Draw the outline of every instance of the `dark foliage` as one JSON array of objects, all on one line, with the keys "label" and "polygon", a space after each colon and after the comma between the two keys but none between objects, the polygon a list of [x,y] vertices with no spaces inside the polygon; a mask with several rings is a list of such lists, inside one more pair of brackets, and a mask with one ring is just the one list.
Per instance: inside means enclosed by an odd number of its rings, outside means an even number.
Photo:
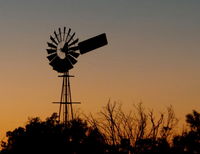
[{"label": "dark foliage", "polygon": [[[186,121],[189,127],[189,130],[185,130],[181,135],[172,136],[170,140],[169,139],[170,135],[174,126],[174,112],[170,109],[168,113],[170,113],[167,119],[167,124],[163,122],[164,117],[163,113],[156,124],[152,110],[149,115],[151,117],[149,118],[152,123],[152,127],[149,132],[146,131],[146,127],[148,116],[144,111],[143,108],[139,108],[139,116],[142,117],[137,123],[127,121],[131,116],[126,117],[120,110],[115,110],[115,106],[108,106],[108,112],[103,112],[103,116],[107,117],[107,121],[103,121],[100,124],[96,118],[85,121],[79,118],[69,121],[66,125],[60,124],[57,120],[57,114],[54,114],[43,122],[38,118],[34,118],[30,119],[24,128],[22,127],[17,128],[13,131],[7,132],[7,141],[1,143],[2,149],[1,154],[22,154],[41,153],[72,154],[103,154],[107,153],[112,154],[200,154],[200,113],[194,111],[190,114],[186,115]],[[131,131],[126,130],[126,127],[121,127],[126,125]],[[125,125],[122,125],[124,121],[123,118],[126,122]],[[160,135],[155,135],[160,131]],[[136,131],[132,130],[136,127]]]},{"label": "dark foliage", "polygon": [[182,135],[175,136],[173,139],[173,146],[172,148],[174,153],[192,154],[199,154],[200,152],[200,113],[194,110],[193,113],[189,114],[186,115],[186,121],[189,126],[190,126],[190,130],[188,131],[184,131],[182,134]]},{"label": "dark foliage", "polygon": [[22,154],[37,153],[54,153],[58,154],[63,153],[74,154],[74,153],[78,154],[93,153],[100,154],[104,153],[105,145],[104,138],[99,132],[96,128],[88,127],[86,122],[82,121],[81,119],[77,119],[70,121],[67,125],[59,124],[57,120],[57,116],[58,115],[54,114],[45,121],[42,121],[38,118],[34,118],[29,121],[25,128],[20,127],[11,132],[11,131],[7,132],[8,139],[7,143],[3,142],[2,145],[3,149],[1,153],[4,154],[17,154],[24,153]]}]

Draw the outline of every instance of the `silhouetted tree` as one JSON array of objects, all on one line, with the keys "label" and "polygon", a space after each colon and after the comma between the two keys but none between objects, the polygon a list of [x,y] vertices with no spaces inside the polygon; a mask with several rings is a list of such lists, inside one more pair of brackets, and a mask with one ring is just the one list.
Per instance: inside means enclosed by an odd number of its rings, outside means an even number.
[{"label": "silhouetted tree", "polygon": [[200,113],[196,112],[198,111],[192,110],[194,111],[190,114],[187,114],[186,117],[186,121],[190,128],[189,129],[191,130],[187,131],[187,130],[185,131],[180,135],[175,136],[173,140],[173,148],[172,146],[173,151],[177,153],[190,154],[199,154],[200,152]]},{"label": "silhouetted tree", "polygon": [[119,152],[132,153],[136,154],[148,152],[154,153],[158,153],[160,152],[165,153],[169,152],[170,148],[170,143],[173,132],[178,120],[176,118],[172,106],[168,107],[166,114],[162,113],[155,118],[153,110],[146,111],[141,102],[134,106],[134,110],[131,110],[127,115],[122,109],[121,104],[115,103],[110,103],[110,100],[107,105],[103,109],[100,113],[98,118],[95,118],[91,115],[87,118],[90,124],[96,126],[101,133],[105,136],[107,145],[110,145],[110,152],[114,153]]},{"label": "silhouetted tree", "polygon": [[100,154],[104,153],[105,149],[105,145],[104,138],[99,132],[97,128],[88,127],[87,123],[80,119],[75,119],[67,123],[67,125],[61,124],[58,123],[56,114],[53,114],[51,117],[46,119],[46,121],[42,121],[38,118],[31,118],[25,128],[20,127],[12,131],[7,132],[8,141],[2,143],[2,154],[14,154],[27,153],[25,154],[34,153],[53,153],[60,154],[58,153],[80,154],[91,153],[91,154],[95,153]]},{"label": "silhouetted tree", "polygon": [[196,111],[194,109],[192,114],[187,114],[186,117],[186,121],[190,126],[191,131],[198,132],[200,131],[200,113],[199,113]]}]

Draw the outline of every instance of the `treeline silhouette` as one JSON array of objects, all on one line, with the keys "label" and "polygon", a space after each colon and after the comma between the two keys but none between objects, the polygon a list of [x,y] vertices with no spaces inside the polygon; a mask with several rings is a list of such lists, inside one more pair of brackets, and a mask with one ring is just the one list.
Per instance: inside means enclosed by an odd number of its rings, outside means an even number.
[{"label": "treeline silhouette", "polygon": [[172,106],[167,107],[167,111],[156,116],[153,110],[146,110],[141,103],[135,106],[133,110],[128,113],[124,112],[120,104],[109,102],[97,116],[90,115],[78,116],[73,120],[70,121],[65,125],[58,122],[58,117],[56,113],[54,113],[44,121],[37,117],[29,120],[25,127],[19,127],[12,131],[6,132],[7,140],[5,141],[1,141],[1,145],[2,149],[0,154],[24,154],[35,153],[78,154],[141,154],[200,154],[200,113],[194,110],[192,113],[186,115],[186,123],[189,125],[187,129],[182,130],[182,134],[176,131],[178,121],[173,110]]}]

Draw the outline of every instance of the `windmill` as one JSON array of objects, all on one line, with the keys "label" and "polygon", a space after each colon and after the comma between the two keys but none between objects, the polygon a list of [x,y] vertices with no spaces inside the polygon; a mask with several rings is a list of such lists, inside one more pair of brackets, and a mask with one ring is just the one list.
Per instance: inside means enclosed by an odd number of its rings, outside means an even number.
[{"label": "windmill", "polygon": [[48,43],[47,41],[48,49],[47,49],[49,64],[54,68],[52,69],[58,72],[63,74],[58,76],[63,78],[61,94],[60,102],[52,102],[54,103],[58,103],[59,105],[59,121],[65,123],[71,119],[73,119],[73,110],[72,105],[75,104],[80,104],[80,102],[72,102],[71,90],[70,85],[70,77],[75,77],[71,75],[70,76],[69,70],[72,69],[77,62],[77,59],[79,56],[98,48],[103,47],[101,46],[107,45],[107,41],[106,34],[104,33],[86,40],[79,42],[79,38],[75,38],[75,32],[72,33],[70,27],[67,31],[65,26],[63,29],[59,28],[58,27],[58,31],[54,31],[53,35],[50,35],[50,40]]}]

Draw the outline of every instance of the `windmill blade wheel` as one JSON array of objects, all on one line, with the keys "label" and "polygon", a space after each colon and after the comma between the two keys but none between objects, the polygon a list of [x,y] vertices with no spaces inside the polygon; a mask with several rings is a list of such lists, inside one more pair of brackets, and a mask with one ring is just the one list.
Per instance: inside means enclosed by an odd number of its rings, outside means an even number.
[{"label": "windmill blade wheel", "polygon": [[75,32],[72,33],[70,27],[67,31],[66,27],[63,28],[58,28],[58,30],[55,30],[51,36],[50,34],[50,38],[49,42],[47,42],[48,47],[47,52],[48,55],[47,58],[49,60],[49,64],[53,67],[53,69],[60,73],[64,73],[69,71],[69,70],[73,68],[73,64],[74,66],[77,62],[77,59],[80,53],[74,52],[79,49],[77,44],[78,44],[79,39],[77,38],[75,38]]}]

